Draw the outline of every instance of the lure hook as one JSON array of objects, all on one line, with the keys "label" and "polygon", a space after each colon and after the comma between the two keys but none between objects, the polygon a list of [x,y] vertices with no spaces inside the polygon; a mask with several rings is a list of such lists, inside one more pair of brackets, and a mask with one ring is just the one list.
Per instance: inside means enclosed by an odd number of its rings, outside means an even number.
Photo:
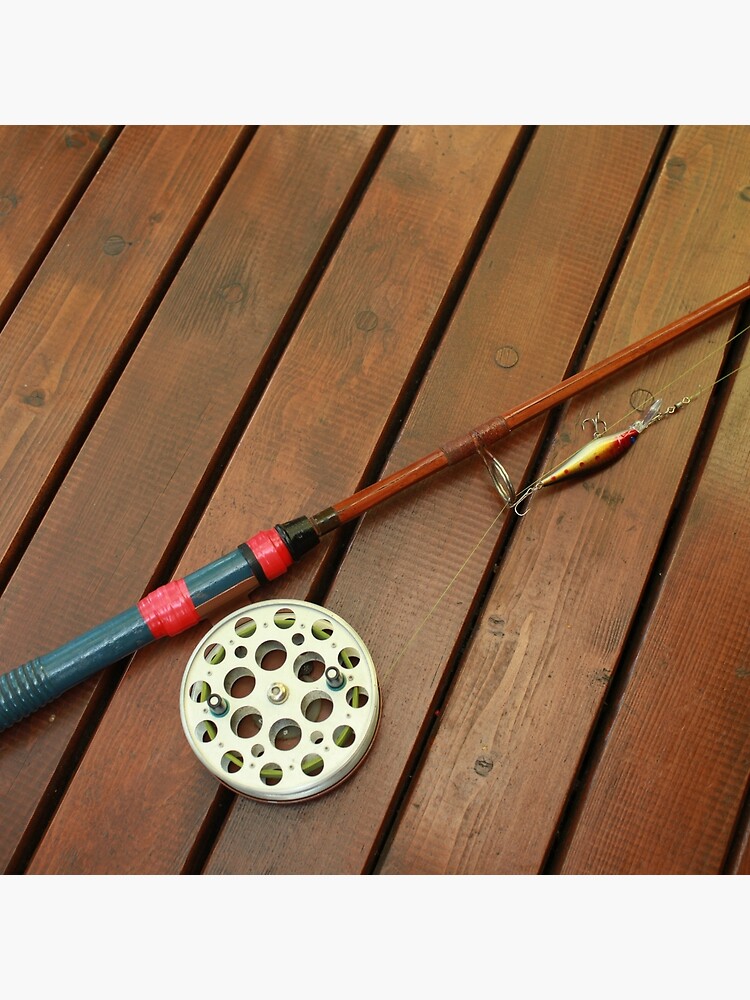
[{"label": "lure hook", "polygon": [[597,439],[607,432],[607,422],[601,418],[599,410],[597,413],[592,417],[588,417],[583,420],[581,425],[582,429],[585,429],[587,423],[591,422],[593,429],[593,437]]},{"label": "lure hook", "polygon": [[533,496],[538,490],[542,488],[543,484],[539,479],[524,489],[517,497],[512,506],[513,510],[519,517],[523,517],[528,513],[531,500]]}]

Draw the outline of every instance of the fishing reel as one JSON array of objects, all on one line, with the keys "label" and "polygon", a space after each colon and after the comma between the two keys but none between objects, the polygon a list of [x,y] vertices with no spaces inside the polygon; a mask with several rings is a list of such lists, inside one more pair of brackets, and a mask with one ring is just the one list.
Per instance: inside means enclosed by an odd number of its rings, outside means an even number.
[{"label": "fishing reel", "polygon": [[269,600],[234,611],[210,629],[193,651],[181,682],[180,707],[183,730],[196,756],[219,781],[241,795],[261,801],[290,802],[312,798],[334,788],[358,767],[372,744],[380,718],[379,688],[372,657],[359,636],[340,616],[309,602]]}]

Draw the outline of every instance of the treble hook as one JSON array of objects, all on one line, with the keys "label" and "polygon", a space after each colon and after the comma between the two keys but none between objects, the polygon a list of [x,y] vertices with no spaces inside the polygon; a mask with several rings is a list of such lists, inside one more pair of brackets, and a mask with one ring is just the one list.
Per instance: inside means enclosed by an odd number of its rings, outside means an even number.
[{"label": "treble hook", "polygon": [[581,425],[582,429],[585,429],[586,424],[590,422],[592,423],[594,439],[597,439],[607,432],[607,422],[601,418],[599,410],[597,413],[592,417],[588,417],[583,420]]},{"label": "treble hook", "polygon": [[516,514],[520,517],[525,516],[528,512],[530,503],[532,498],[537,491],[543,487],[543,483],[539,480],[532,483],[524,489],[516,498],[512,506]]}]

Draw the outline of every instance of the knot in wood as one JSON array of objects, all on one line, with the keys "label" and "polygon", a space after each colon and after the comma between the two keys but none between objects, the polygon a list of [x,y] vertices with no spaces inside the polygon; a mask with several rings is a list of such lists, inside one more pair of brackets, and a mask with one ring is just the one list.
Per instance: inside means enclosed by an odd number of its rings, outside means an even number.
[{"label": "knot in wood", "polygon": [[493,760],[488,755],[481,755],[475,762],[474,769],[477,774],[483,777],[488,775],[494,766]]}]

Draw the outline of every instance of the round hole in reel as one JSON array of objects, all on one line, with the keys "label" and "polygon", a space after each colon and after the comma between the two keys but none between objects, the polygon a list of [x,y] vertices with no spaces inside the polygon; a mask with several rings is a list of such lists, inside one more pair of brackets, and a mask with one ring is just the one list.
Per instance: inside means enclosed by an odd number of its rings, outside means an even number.
[{"label": "round hole in reel", "polygon": [[[380,716],[380,694],[373,661],[363,642],[349,624],[329,610],[308,602],[272,599],[233,612],[211,628],[192,652],[182,679],[180,707],[183,730],[196,756],[218,780],[243,796],[264,801],[289,802],[311,798],[330,790],[351,774],[363,760],[374,739]],[[212,714],[205,694],[220,691],[229,705],[223,715]]]}]

